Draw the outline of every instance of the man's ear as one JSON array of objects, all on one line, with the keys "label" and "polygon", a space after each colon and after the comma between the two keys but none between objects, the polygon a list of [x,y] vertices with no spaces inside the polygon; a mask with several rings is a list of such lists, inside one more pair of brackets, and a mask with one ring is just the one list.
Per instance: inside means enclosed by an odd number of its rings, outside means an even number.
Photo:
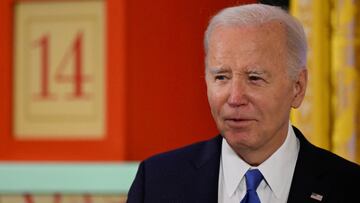
[{"label": "man's ear", "polygon": [[306,90],[308,77],[307,75],[307,71],[306,67],[303,67],[299,73],[294,85],[294,97],[292,103],[292,107],[294,108],[298,108],[301,104],[304,98]]}]

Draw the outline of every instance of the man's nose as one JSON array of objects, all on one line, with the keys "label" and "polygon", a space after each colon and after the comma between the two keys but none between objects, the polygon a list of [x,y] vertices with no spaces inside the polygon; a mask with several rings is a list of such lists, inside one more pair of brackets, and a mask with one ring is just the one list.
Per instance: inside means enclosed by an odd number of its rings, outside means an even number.
[{"label": "man's nose", "polygon": [[232,81],[229,93],[228,102],[229,106],[233,107],[237,107],[242,105],[246,105],[248,102],[248,97],[246,85],[243,81]]}]

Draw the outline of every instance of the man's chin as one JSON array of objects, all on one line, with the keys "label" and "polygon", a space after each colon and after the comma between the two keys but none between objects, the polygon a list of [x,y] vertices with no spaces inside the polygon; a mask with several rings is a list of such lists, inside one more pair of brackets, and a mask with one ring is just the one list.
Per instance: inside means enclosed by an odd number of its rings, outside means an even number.
[{"label": "man's chin", "polygon": [[239,147],[244,146],[242,147],[250,146],[252,145],[254,137],[250,132],[246,131],[227,131],[223,133],[222,134],[222,135],[227,141],[231,146],[237,146]]}]

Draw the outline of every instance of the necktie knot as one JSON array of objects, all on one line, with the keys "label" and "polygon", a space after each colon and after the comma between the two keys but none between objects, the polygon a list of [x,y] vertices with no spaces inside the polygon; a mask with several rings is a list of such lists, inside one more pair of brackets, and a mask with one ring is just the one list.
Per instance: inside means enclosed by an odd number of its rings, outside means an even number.
[{"label": "necktie knot", "polygon": [[256,192],[256,190],[260,183],[263,178],[263,176],[259,170],[257,169],[251,169],[253,170],[248,170],[245,175],[246,181],[247,192],[245,196],[241,201],[240,203],[260,203],[260,200],[258,195]]},{"label": "necktie knot", "polygon": [[263,178],[263,176],[259,170],[257,169],[250,169],[252,170],[248,170],[245,175],[246,179],[246,184],[248,192],[250,190],[256,191],[256,190],[260,183]]}]

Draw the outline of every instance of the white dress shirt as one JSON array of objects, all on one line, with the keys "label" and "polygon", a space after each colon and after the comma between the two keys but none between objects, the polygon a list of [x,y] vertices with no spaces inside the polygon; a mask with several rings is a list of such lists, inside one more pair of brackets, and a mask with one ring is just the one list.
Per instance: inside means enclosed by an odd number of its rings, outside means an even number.
[{"label": "white dress shirt", "polygon": [[259,185],[257,189],[257,193],[260,199],[261,203],[286,203],[288,198],[290,188],[293,175],[300,146],[299,141],[295,135],[295,134],[289,122],[288,134],[285,141],[278,150],[273,153],[270,157],[257,167],[252,167],[240,158],[229,145],[225,139],[222,140],[222,150],[221,154],[219,175],[218,196],[218,203],[239,203],[244,197],[246,193],[246,188],[245,173],[251,168],[256,168],[260,170],[264,178]]}]

